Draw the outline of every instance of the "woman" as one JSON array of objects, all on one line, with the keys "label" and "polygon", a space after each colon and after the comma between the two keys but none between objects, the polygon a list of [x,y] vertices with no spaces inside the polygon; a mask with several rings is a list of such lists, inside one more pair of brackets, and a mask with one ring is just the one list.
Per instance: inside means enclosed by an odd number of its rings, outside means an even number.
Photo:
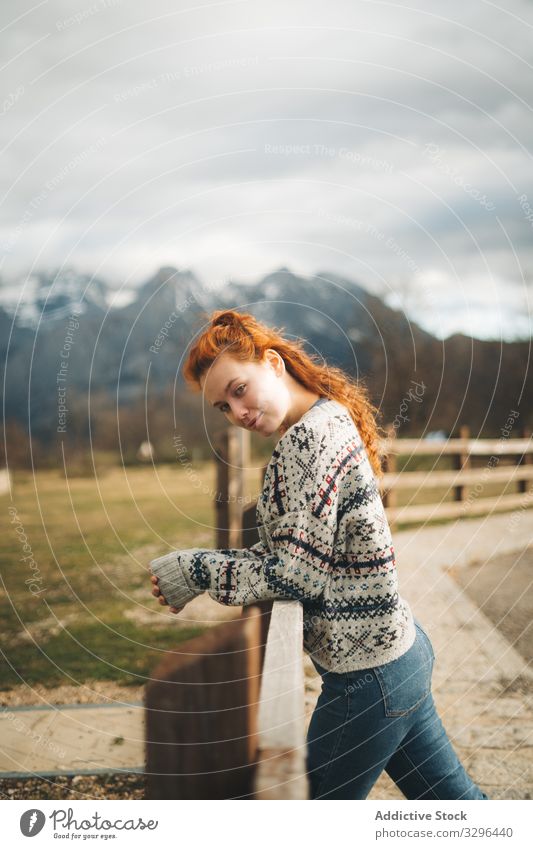
[{"label": "woman", "polygon": [[488,799],[460,764],[437,714],[430,689],[434,656],[431,641],[398,591],[398,579],[391,536],[377,482],[382,474],[378,427],[366,390],[337,368],[324,365],[295,342],[247,314],[218,309],[190,351],[183,373],[188,383],[201,390],[207,402],[220,410],[231,424],[268,436],[280,434],[268,466],[256,511],[259,541],[248,549],[191,549],[171,552],[151,562],[153,593],[176,614],[193,597],[205,591],[222,604],[243,605],[262,599],[298,599],[304,613],[304,647],[322,678],[322,689],[307,732],[307,765],[311,798],[365,799],[384,768],[408,799]]}]

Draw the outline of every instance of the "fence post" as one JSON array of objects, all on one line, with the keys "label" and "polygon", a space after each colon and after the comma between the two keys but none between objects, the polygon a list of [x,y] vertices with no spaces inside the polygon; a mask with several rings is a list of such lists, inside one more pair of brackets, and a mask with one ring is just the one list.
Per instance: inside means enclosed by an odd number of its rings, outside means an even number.
[{"label": "fence post", "polygon": [[[242,539],[242,546],[248,548],[259,541],[259,536],[256,521],[256,504],[252,503],[243,512]],[[273,601],[269,600],[254,602],[254,606],[258,607],[261,613],[260,627],[261,631],[260,635],[261,663],[263,664],[270,623]]]},{"label": "fence post", "polygon": [[250,432],[242,428],[233,426],[218,433],[216,441],[216,487],[217,491],[215,503],[216,511],[216,548],[241,548],[241,534],[244,492],[245,472],[246,468],[249,464],[250,448]]},{"label": "fence post", "polygon": [[[530,450],[518,456],[517,464],[518,466],[525,465],[530,465],[533,461],[533,456]],[[528,481],[524,479],[519,479],[517,483],[517,491],[520,493],[524,493],[528,491]],[[521,430],[522,438],[529,439],[531,438],[531,427],[523,426]]]},{"label": "fence post", "polygon": [[223,624],[181,645],[178,650],[166,652],[146,687],[145,700],[147,799],[214,799],[253,798],[258,754],[258,728],[257,721],[261,676],[260,631],[260,611],[251,605],[243,611],[242,618]]},{"label": "fence post", "polygon": [[[390,442],[390,447],[385,456],[383,462],[383,471],[386,473],[395,473],[397,469],[397,457],[395,453],[396,430],[391,422],[386,427],[387,438]],[[396,492],[391,488],[385,490],[383,496],[383,504],[385,508],[393,508],[396,504],[397,499]],[[389,523],[391,531],[395,530],[397,523],[391,519]]]},{"label": "fence post", "polygon": [[12,490],[12,486],[11,475],[8,469],[7,468],[3,469],[0,469],[0,494],[9,494]]},{"label": "fence post", "polygon": [[[467,449],[466,453],[461,452],[453,456],[454,464],[454,469],[459,470],[471,468],[471,463],[470,456]],[[454,501],[464,501],[464,485],[460,485],[454,486]],[[465,425],[461,425],[459,429],[459,439],[468,440],[470,435],[469,427]]]}]

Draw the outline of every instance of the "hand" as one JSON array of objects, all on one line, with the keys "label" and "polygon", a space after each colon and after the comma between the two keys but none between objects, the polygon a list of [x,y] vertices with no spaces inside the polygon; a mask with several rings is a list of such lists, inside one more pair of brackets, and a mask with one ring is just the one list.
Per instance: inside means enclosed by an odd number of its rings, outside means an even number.
[{"label": "hand", "polygon": [[[159,603],[163,605],[167,605],[168,603],[165,598],[162,594],[160,589],[158,585],[158,577],[152,574],[151,581],[153,586],[152,591],[152,595],[158,597]],[[183,610],[184,606],[177,608],[173,606],[169,606],[169,612],[176,614]]]}]

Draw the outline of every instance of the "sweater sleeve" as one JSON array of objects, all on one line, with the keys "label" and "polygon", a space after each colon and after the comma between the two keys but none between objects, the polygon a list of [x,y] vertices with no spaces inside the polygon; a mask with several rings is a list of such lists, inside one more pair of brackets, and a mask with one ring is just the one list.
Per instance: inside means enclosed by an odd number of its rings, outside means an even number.
[{"label": "sweater sleeve", "polygon": [[258,600],[308,600],[318,598],[323,592],[331,572],[331,562],[337,526],[336,515],[338,489],[332,476],[331,451],[326,450],[323,433],[308,425],[297,423],[275,451],[262,496],[269,501],[268,522],[258,528],[261,539],[250,547],[241,549],[192,549],[173,551],[150,562],[151,571],[159,577],[159,588],[169,603],[179,608],[199,593],[207,591],[212,598],[225,605],[246,605]]}]

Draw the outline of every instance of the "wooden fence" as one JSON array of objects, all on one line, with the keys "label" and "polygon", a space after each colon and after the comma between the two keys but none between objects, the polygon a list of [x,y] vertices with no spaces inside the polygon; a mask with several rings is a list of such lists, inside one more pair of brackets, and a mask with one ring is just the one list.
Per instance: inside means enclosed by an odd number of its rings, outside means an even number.
[{"label": "wooden fence", "polygon": [[[389,428],[389,438],[385,441],[384,449],[388,456],[385,475],[380,483],[389,524],[394,527],[399,523],[417,523],[433,520],[449,519],[512,510],[522,505],[524,493],[528,491],[528,483],[533,480],[533,444],[530,431],[523,430],[523,437],[516,439],[470,439],[468,427],[461,426],[459,437],[440,441],[413,439],[395,439],[393,428]],[[416,457],[451,457],[454,468],[450,470],[397,471],[397,460],[399,456]],[[425,504],[409,504],[398,507],[396,495],[401,490],[424,491]],[[517,487],[515,493],[505,493],[490,497],[482,496],[487,483],[504,484],[506,490],[511,483]],[[432,503],[429,490],[443,487],[453,496],[451,501],[440,500]],[[472,460],[475,456],[489,459],[484,465],[473,467]],[[466,488],[474,488],[469,495],[465,496]],[[500,465],[501,458],[506,458],[507,462]]]}]

